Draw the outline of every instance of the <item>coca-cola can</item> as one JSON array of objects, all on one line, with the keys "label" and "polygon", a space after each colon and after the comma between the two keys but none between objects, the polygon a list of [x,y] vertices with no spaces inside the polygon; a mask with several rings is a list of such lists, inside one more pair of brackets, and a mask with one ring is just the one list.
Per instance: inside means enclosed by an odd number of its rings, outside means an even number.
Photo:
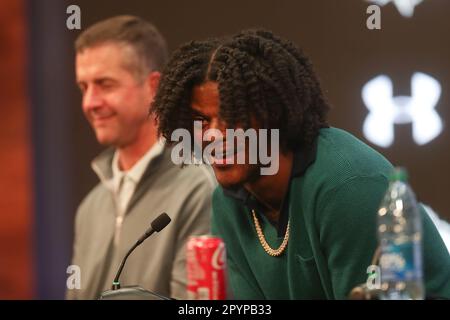
[{"label": "coca-cola can", "polygon": [[203,236],[191,236],[188,241],[186,247],[187,273],[187,289],[188,299],[195,300],[226,300],[226,254],[225,245],[222,239],[214,236],[205,235]]}]

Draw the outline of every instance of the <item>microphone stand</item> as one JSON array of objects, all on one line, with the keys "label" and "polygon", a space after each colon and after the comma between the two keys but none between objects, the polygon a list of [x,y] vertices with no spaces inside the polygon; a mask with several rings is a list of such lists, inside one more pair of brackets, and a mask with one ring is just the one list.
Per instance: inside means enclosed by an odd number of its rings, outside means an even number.
[{"label": "microphone stand", "polygon": [[152,292],[137,286],[126,286],[122,288],[119,281],[119,278],[126,262],[131,253],[143,242],[155,232],[159,232],[169,224],[171,220],[169,216],[165,213],[163,213],[151,222],[151,226],[139,240],[132,246],[123,259],[114,279],[111,290],[103,291],[99,298],[101,300],[175,300]]},{"label": "microphone stand", "polygon": [[[127,253],[123,259],[116,275],[113,281],[112,288],[112,290],[117,290],[121,288],[121,286],[119,280],[120,275],[127,260],[130,255],[134,250],[137,247],[144,241],[140,239],[140,240],[136,242],[133,246]],[[147,236],[150,236],[154,231],[155,230],[151,230],[150,234]]]}]

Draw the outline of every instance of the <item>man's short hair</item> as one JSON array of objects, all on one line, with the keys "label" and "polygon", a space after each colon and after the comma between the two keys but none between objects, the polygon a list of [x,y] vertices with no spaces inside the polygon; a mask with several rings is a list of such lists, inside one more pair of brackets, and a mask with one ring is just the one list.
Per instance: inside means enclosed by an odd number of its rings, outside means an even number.
[{"label": "man's short hair", "polygon": [[75,42],[75,49],[78,54],[85,49],[108,43],[116,43],[120,45],[128,46],[132,49],[135,56],[126,66],[129,71],[136,74],[141,79],[147,75],[150,71],[161,71],[165,64],[168,58],[168,51],[166,41],[155,26],[141,18],[129,15],[121,15],[104,20],[94,24],[79,35]]}]

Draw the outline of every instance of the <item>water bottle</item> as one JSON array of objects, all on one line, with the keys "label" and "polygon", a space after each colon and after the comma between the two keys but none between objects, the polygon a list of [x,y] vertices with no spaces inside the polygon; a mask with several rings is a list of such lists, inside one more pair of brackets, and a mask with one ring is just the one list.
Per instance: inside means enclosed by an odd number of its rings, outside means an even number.
[{"label": "water bottle", "polygon": [[389,186],[378,211],[378,238],[381,252],[380,259],[381,286],[380,295],[380,299],[393,300],[401,300],[424,299],[424,288],[422,278],[422,222],[418,205],[414,194],[407,182],[407,174],[405,170],[401,168],[396,168],[389,178]]}]

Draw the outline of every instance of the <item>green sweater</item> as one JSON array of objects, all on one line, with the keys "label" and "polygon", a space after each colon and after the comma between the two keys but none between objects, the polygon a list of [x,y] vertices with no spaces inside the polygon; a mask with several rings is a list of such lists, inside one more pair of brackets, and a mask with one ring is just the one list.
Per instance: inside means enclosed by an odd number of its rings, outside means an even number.
[{"label": "green sweater", "polygon": [[[229,282],[233,297],[237,299],[345,299],[353,287],[366,282],[367,270],[377,246],[376,227],[376,212],[388,185],[388,175],[392,169],[391,164],[380,154],[345,131],[334,128],[321,129],[317,142],[317,150],[315,159],[301,176],[292,177],[290,186],[288,208],[290,223],[290,236],[286,251],[279,257],[268,256],[258,240],[250,210],[243,202],[227,195],[221,187],[216,188],[213,198],[213,210],[212,227],[213,233],[223,238],[226,244]],[[423,210],[424,267],[427,295],[450,298],[450,258],[447,250],[435,227]],[[260,223],[267,242],[273,248],[279,248],[283,237],[278,235],[277,230],[263,215],[259,215]]]}]

